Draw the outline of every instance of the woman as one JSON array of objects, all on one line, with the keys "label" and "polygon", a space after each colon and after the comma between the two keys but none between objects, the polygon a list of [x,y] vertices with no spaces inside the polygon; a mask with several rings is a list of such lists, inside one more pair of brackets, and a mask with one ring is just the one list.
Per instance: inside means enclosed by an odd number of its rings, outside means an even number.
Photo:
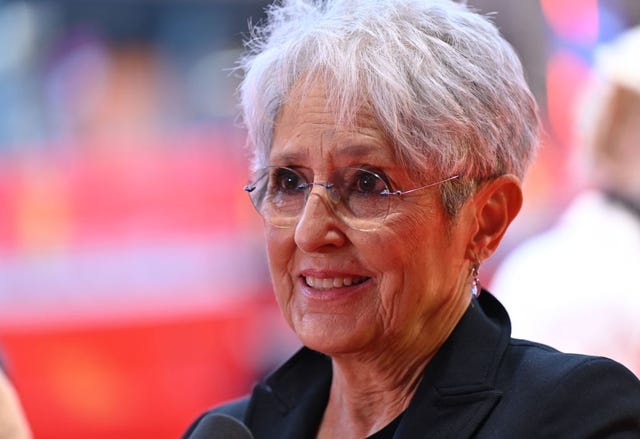
[{"label": "woman", "polygon": [[563,354],[545,346],[510,339],[510,324],[505,310],[488,292],[479,290],[478,268],[495,250],[522,203],[521,181],[537,142],[538,122],[535,103],[526,85],[518,58],[490,22],[459,4],[444,0],[324,1],[287,1],[269,9],[269,20],[248,45],[253,51],[242,61],[246,74],[240,93],[253,156],[253,181],[245,188],[264,221],[269,263],[274,290],[284,316],[305,347],[254,389],[252,395],[214,410],[244,421],[256,438],[513,437],[597,437],[616,434],[640,437],[640,384],[630,372],[611,360]]}]

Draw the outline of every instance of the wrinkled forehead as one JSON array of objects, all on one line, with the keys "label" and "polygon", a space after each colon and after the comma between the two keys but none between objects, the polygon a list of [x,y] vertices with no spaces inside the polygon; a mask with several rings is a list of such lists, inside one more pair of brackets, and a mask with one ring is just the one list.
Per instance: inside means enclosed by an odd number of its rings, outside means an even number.
[{"label": "wrinkled forehead", "polygon": [[312,82],[296,84],[280,109],[275,122],[269,162],[293,162],[300,158],[313,156],[330,160],[337,160],[341,157],[361,158],[366,162],[367,158],[389,161],[395,156],[386,135],[370,109],[363,105],[348,119],[341,119],[339,111],[329,97],[323,81],[317,80]]}]

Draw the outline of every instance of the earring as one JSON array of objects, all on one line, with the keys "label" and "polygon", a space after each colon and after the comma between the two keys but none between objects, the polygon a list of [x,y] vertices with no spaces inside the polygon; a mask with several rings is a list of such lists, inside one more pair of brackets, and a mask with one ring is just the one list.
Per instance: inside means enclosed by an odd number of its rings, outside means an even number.
[{"label": "earring", "polygon": [[471,275],[472,279],[471,286],[471,292],[474,297],[478,297],[480,293],[481,289],[481,286],[479,278],[479,263],[474,263],[471,268]]}]

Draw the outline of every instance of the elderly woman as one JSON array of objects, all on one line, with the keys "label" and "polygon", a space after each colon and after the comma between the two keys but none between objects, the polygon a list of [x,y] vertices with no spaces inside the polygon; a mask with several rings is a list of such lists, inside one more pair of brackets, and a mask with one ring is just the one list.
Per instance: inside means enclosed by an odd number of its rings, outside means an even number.
[{"label": "elderly woman", "polygon": [[244,422],[255,438],[577,437],[640,436],[640,383],[627,369],[608,359],[565,354],[531,342],[511,339],[509,317],[498,301],[479,286],[478,268],[495,250],[522,203],[521,180],[537,144],[538,120],[534,101],[525,82],[517,56],[490,22],[459,4],[444,0],[384,0],[304,1],[286,1],[269,9],[266,25],[256,31],[243,65],[246,74],[241,89],[243,110],[253,154],[253,180],[245,189],[264,220],[269,264],[274,290],[285,319],[305,346],[284,365],[256,386],[251,396],[222,406],[195,422],[185,437],[206,437],[207,421],[222,413]]}]

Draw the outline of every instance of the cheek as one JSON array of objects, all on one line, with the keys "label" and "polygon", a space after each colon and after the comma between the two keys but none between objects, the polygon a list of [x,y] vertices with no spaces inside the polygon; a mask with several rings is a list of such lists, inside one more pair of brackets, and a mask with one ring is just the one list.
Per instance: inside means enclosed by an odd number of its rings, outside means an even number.
[{"label": "cheek", "polygon": [[403,215],[402,220],[389,224],[388,233],[378,235],[377,250],[371,252],[375,264],[381,272],[381,298],[383,303],[397,302],[400,295],[410,306],[442,291],[448,290],[448,283],[457,277],[452,274],[454,256],[461,251],[451,241],[444,221],[431,215]]},{"label": "cheek", "polygon": [[405,214],[388,224],[387,228],[377,235],[377,250],[371,252],[376,256],[388,266],[393,266],[409,268],[418,260],[423,260],[432,251],[441,246],[440,240],[441,236],[437,229],[437,223],[427,219],[431,215]]},{"label": "cheek", "polygon": [[384,229],[372,234],[366,242],[359,246],[361,254],[366,258],[367,265],[379,274],[379,291],[381,303],[385,308],[391,308],[400,295],[404,295],[406,290],[420,283],[419,277],[425,276],[430,268],[425,259],[429,248],[429,244],[421,227],[425,227],[424,224],[420,225],[415,218],[405,215],[402,220],[391,223]]},{"label": "cheek", "polygon": [[275,296],[282,305],[290,297],[293,286],[290,274],[290,265],[292,264],[295,247],[293,239],[293,234],[289,231],[267,227],[265,230],[265,237],[268,260]]}]

